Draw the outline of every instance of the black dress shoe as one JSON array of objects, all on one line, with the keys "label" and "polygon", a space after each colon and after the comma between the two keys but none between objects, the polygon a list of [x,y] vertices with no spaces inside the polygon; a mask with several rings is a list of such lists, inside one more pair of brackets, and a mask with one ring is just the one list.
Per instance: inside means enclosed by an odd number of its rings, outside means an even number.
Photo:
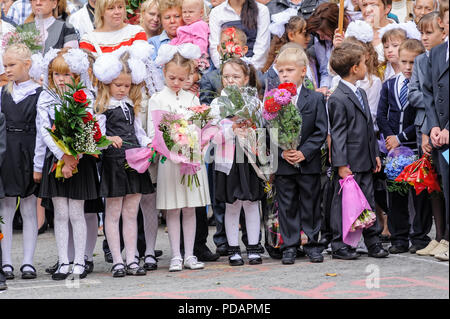
[{"label": "black dress shoe", "polygon": [[6,281],[0,281],[0,291],[7,290],[7,286]]},{"label": "black dress shoe", "polygon": [[326,248],[327,248],[331,241],[332,240],[327,239],[329,238],[324,237],[319,240],[319,244],[325,247]]},{"label": "black dress shoe", "polygon": [[[28,264],[24,264],[20,269],[20,270],[22,273],[22,279],[34,279],[37,277],[36,270],[32,265]],[[23,269],[26,267],[28,267],[32,269],[32,270],[23,271]]]},{"label": "black dress shoe", "polygon": [[225,242],[224,244],[222,244],[218,246],[217,245],[216,253],[217,253],[221,256],[228,256],[229,252],[228,254],[228,246]]},{"label": "black dress shoe", "polygon": [[382,244],[380,243],[374,245],[369,249],[368,250],[368,256],[370,257],[379,258],[383,258],[388,256],[389,254],[389,252],[383,248]]},{"label": "black dress shoe", "polygon": [[404,246],[396,245],[391,245],[388,250],[389,250],[389,253],[394,254],[404,253],[408,252],[408,247]]},{"label": "black dress shoe", "polygon": [[260,246],[263,247],[259,244],[255,244],[257,245],[248,245],[247,248],[247,254],[248,256],[252,255],[252,257],[248,257],[249,263],[251,265],[255,265],[262,264],[262,259],[260,255]]},{"label": "black dress shoe", "polygon": [[312,251],[308,253],[308,256],[310,260],[310,262],[315,263],[322,263],[324,259],[323,255],[317,251]]},{"label": "black dress shoe", "polygon": [[[147,255],[144,257],[144,263],[143,267],[146,271],[150,271],[157,270],[157,262],[158,260],[156,256],[151,255]],[[145,261],[147,258],[151,258],[156,261],[155,262],[151,262],[149,263],[145,262]]]},{"label": "black dress shoe", "polygon": [[[146,275],[146,271],[144,268],[140,267],[138,263],[137,262],[133,262],[127,265],[126,273],[127,275],[140,276],[144,276]],[[137,265],[137,267],[131,268],[129,267],[133,265]]]},{"label": "black dress shoe", "polygon": [[85,260],[85,266],[86,272],[87,274],[92,273],[94,269],[94,265],[93,261],[91,261]]},{"label": "black dress shoe", "polygon": [[206,247],[200,250],[194,251],[194,255],[196,256],[199,261],[206,262],[211,262],[216,261],[220,258],[220,254],[216,253],[213,253],[209,250],[210,249]]},{"label": "black dress shoe", "polygon": [[278,248],[274,248],[266,244],[265,247],[266,250],[271,258],[276,259],[282,259],[282,254],[280,249]]},{"label": "black dress shoe", "polygon": [[411,245],[413,246],[409,247],[409,252],[412,254],[414,254],[419,250],[423,249],[427,246],[419,245],[421,246],[417,245]]},{"label": "black dress shoe", "polygon": [[298,258],[306,256],[306,254],[302,246],[300,246],[296,248],[296,258]]},{"label": "black dress shoe", "polygon": [[104,256],[105,258],[105,262],[109,263],[113,263],[113,259],[112,254],[109,250],[107,253],[106,251]]},{"label": "black dress shoe", "polygon": [[379,237],[381,242],[384,243],[389,243],[391,242],[390,237],[391,236],[385,235],[380,235]]},{"label": "black dress shoe", "polygon": [[15,278],[14,273],[14,269],[12,265],[6,264],[1,267],[3,268],[7,267],[11,269],[12,270],[6,271],[3,269],[4,277],[5,275],[6,280],[13,280]]},{"label": "black dress shoe", "polygon": [[155,250],[155,257],[157,258],[163,255],[163,251],[161,250]]},{"label": "black dress shoe", "polygon": [[288,248],[284,250],[282,254],[282,264],[293,264],[295,263],[296,253],[296,248]]},{"label": "black dress shoe", "polygon": [[361,256],[357,253],[353,250],[348,248],[349,247],[343,247],[336,251],[333,251],[332,254],[332,258],[336,259],[351,260],[356,259]]},{"label": "black dress shoe", "polygon": [[[124,277],[126,276],[125,265],[123,263],[119,263],[114,265],[113,266],[111,269],[112,274],[114,278]],[[124,268],[116,269],[117,266],[121,266],[120,265]]]},{"label": "black dress shoe", "polygon": [[64,266],[69,266],[69,264],[60,264],[57,270],[57,271],[52,274],[52,279],[55,280],[60,281],[58,280],[63,280],[67,279],[67,278],[70,274],[70,272],[64,273],[59,272],[60,268]]},{"label": "black dress shoe", "polygon": [[[240,247],[238,246],[228,246],[229,261],[229,264],[232,266],[240,266],[244,265],[244,262],[241,255]],[[231,259],[232,257],[236,255],[237,254],[239,258],[237,259]]]},{"label": "black dress shoe", "polygon": [[38,231],[38,235],[45,233],[48,228],[48,223],[46,218],[45,217],[44,222],[41,227],[40,227]]},{"label": "black dress shoe", "polygon": [[57,261],[54,265],[47,268],[45,270],[46,273],[52,274],[56,272],[59,266],[59,262]]},{"label": "black dress shoe", "polygon": [[72,269],[72,272],[68,277],[68,279],[73,280],[79,279],[83,279],[87,277],[88,272],[86,266],[87,268],[86,262],[84,265],[76,263],[75,262],[74,267],[77,266],[83,267],[84,270],[83,271],[81,274],[74,274]]}]

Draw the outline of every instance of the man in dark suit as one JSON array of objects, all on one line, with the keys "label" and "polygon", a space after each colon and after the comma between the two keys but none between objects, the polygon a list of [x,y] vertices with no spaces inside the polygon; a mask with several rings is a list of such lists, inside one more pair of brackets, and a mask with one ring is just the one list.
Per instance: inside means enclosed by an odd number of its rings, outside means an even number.
[{"label": "man in dark suit", "polygon": [[301,244],[300,229],[308,236],[308,241],[303,247],[311,262],[323,262],[323,257],[321,253],[323,248],[318,242],[321,223],[320,200],[321,147],[325,142],[327,134],[327,120],[324,96],[308,89],[302,85],[306,72],[306,67],[308,60],[303,50],[298,48],[289,48],[278,54],[276,65],[281,83],[291,82],[297,85],[297,94],[293,101],[297,106],[302,118],[301,137],[300,143],[296,150],[285,150],[278,149],[278,167],[276,173],[275,184],[278,204],[280,231],[283,242],[281,249],[283,253],[282,264],[293,264],[295,260],[297,247]]},{"label": "man in dark suit", "polygon": [[[365,56],[364,49],[358,45],[344,42],[341,46],[334,49],[330,59],[330,66],[341,78],[339,85],[328,100],[328,106],[331,129],[331,155],[332,165],[337,171],[339,177],[343,179],[352,174],[367,199],[373,211],[375,211],[375,203],[373,183],[373,173],[379,172],[381,168],[378,146],[374,131],[369,105],[364,90],[355,87],[356,81],[364,79],[367,69],[365,63]],[[346,259],[355,259],[359,257],[355,249],[345,244],[342,237],[342,196],[340,192],[339,179],[335,178],[336,185],[331,209],[331,225],[333,236],[331,244],[333,258]],[[379,237],[381,230],[377,222],[371,227],[363,230],[364,239],[370,257],[386,257],[389,253],[382,247]]]},{"label": "man in dark suit", "polygon": [[[445,199],[446,219],[446,229],[444,237],[444,243],[440,243],[446,246],[445,252],[434,256],[440,260],[448,260],[449,220],[449,164],[441,154],[449,148],[449,49],[449,40],[437,46],[430,50],[428,65],[426,69],[423,94],[429,128],[431,128],[430,135],[431,142],[434,148],[438,150],[439,154],[439,170],[442,177],[443,191]],[[449,29],[449,11],[448,0],[443,0],[440,5],[440,13],[439,17],[444,26],[445,31],[448,33]]]}]

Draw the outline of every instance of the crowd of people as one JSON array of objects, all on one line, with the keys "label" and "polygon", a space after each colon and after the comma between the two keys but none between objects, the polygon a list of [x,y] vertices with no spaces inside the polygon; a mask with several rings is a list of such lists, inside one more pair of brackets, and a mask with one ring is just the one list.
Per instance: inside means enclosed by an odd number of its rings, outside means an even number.
[{"label": "crowd of people", "polygon": [[[227,255],[231,267],[245,264],[238,237],[241,230],[249,266],[261,264],[264,251],[284,264],[294,264],[297,257],[307,256],[311,262],[324,262],[323,252],[328,248],[333,258],[351,260],[366,254],[374,259],[407,252],[448,261],[448,153],[449,21],[448,0],[344,0],[344,13],[340,19],[339,1],[299,0],[2,0],[0,66],[1,81],[0,120],[0,290],[7,289],[6,281],[16,277],[13,261],[13,221],[22,217],[23,258],[20,270],[22,279],[37,279],[34,257],[38,234],[49,224],[53,225],[58,261],[45,270],[55,280],[85,277],[94,270],[93,256],[100,224],[104,230],[103,250],[113,277],[142,276],[158,268],[158,258],[163,252],[155,249],[160,220],[166,222],[171,251],[169,271],[204,268],[206,264]],[[173,112],[188,120],[193,115],[192,108],[204,104],[231,150],[231,160],[222,160],[216,144],[211,143],[207,160],[200,164],[195,187],[181,183],[180,163],[158,155],[143,173],[127,166],[126,150],[138,147],[151,149],[159,128],[154,119],[154,111]],[[254,88],[254,94],[243,103],[258,106],[258,113],[264,113],[264,95],[281,84],[295,85],[291,94],[301,116],[301,137],[296,149],[271,148],[273,170],[266,181],[239,139],[247,137],[257,123],[241,122],[236,114],[223,118],[221,104],[229,87]],[[59,116],[55,91],[67,92],[73,82],[82,84],[87,109],[110,144],[99,157],[86,155],[75,157],[63,150],[50,133]],[[411,185],[405,194],[388,188],[382,160],[399,147],[407,147],[418,156],[429,155],[443,191],[417,194]],[[358,247],[347,244],[343,238],[342,183],[353,177],[377,216],[373,225],[364,229]],[[274,188],[280,242],[275,246],[265,222],[273,203],[268,203],[268,187]],[[210,211],[217,230],[213,236],[216,253],[206,246]],[[39,44],[15,35],[31,27],[39,33]],[[429,236],[434,222],[435,238]],[[257,128],[268,127],[266,121]],[[391,243],[387,250],[382,243]]]}]

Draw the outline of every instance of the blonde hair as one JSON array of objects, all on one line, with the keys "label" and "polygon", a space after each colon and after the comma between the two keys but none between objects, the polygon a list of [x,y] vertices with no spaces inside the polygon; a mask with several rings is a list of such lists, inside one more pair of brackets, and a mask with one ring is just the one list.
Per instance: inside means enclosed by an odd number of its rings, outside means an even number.
[{"label": "blonde hair", "polygon": [[72,73],[74,76],[75,83],[78,84],[80,79],[79,75],[71,71],[69,66],[66,62],[63,56],[65,54],[69,51],[70,48],[62,48],[58,53],[56,57],[49,63],[48,70],[48,87],[51,88],[56,89],[56,86],[53,80],[53,74],[54,72],[61,73]]},{"label": "blonde hair", "polygon": [[188,68],[188,72],[189,74],[193,71],[194,65],[193,61],[189,59],[185,58],[180,54],[177,52],[169,62],[165,64],[164,69],[167,69],[168,65],[172,63],[173,64],[183,67]]},{"label": "blonde hair", "polygon": [[287,48],[281,52],[279,54],[276,58],[276,64],[295,64],[302,67],[303,66],[307,66],[308,64],[308,59],[305,52],[303,48],[297,47],[298,48],[292,47],[291,48]]},{"label": "blonde hair", "polygon": [[[125,0],[96,0],[95,8],[94,23],[96,29],[102,28],[104,25],[104,19],[103,17],[106,10],[108,6],[110,6],[118,2],[122,2],[124,5],[124,13],[126,12],[126,5]],[[124,20],[126,18],[126,14],[124,14]]]},{"label": "blonde hair", "polygon": [[[100,114],[105,112],[107,109],[106,107],[109,103],[111,97],[110,94],[110,84],[106,84],[98,80],[98,94],[95,102],[94,107],[95,112]],[[129,91],[128,98],[133,102],[134,108],[133,107],[135,117],[139,115],[142,99],[142,90],[144,83],[136,84],[131,83],[130,93]],[[121,74],[131,75],[131,70],[128,64],[128,60],[130,56],[128,52],[124,52],[119,59],[122,65],[122,70]]]},{"label": "blonde hair", "polygon": [[160,0],[147,0],[141,4],[140,9],[141,14],[140,15],[140,24],[143,28],[144,22],[144,13],[151,8],[151,7],[156,6],[159,16],[160,14],[159,12]]},{"label": "blonde hair", "polygon": [[[16,43],[6,47],[4,51],[3,56],[10,52],[13,53],[14,58],[19,59],[17,60],[25,61],[29,60],[31,62],[31,57],[32,53],[28,47],[25,44],[21,43]],[[6,87],[8,93],[12,95],[13,89],[13,81],[9,81]],[[31,67],[31,63],[30,64]]]},{"label": "blonde hair", "polygon": [[162,14],[168,10],[168,9],[175,8],[179,8],[181,11],[182,5],[182,0],[165,0],[161,2],[160,1],[159,10],[160,14]]}]

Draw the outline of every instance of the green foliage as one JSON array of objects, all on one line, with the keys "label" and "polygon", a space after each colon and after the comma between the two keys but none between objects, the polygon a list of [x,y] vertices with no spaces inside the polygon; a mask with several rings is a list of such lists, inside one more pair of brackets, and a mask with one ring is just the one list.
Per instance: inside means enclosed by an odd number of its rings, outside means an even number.
[{"label": "green foliage", "polygon": [[408,193],[411,187],[408,183],[404,182],[397,182],[390,180],[388,180],[387,183],[387,190],[392,193],[395,192],[399,193],[400,195],[404,196],[408,195]]}]

